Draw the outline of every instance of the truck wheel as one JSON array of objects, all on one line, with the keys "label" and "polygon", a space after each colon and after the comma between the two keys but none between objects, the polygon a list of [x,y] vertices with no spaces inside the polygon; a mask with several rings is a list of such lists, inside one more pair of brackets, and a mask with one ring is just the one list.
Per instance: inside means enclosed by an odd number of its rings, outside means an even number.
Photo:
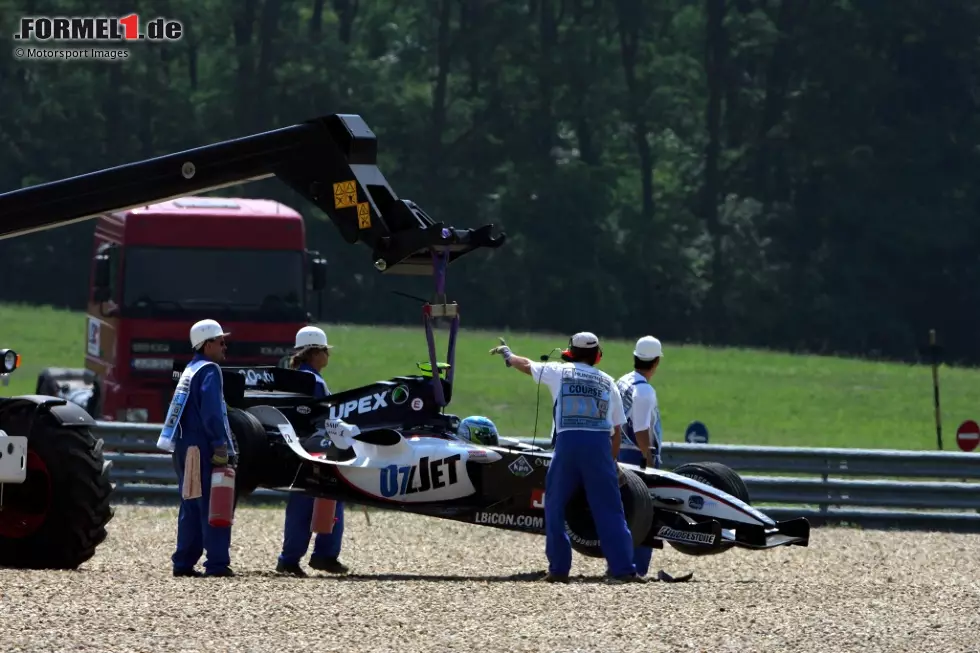
[{"label": "truck wheel", "polygon": [[[720,463],[714,462],[686,463],[670,471],[676,474],[687,477],[710,486],[734,496],[747,504],[750,503],[749,493],[743,480],[734,470]],[[721,543],[713,548],[692,546],[673,542],[667,542],[671,547],[684,554],[695,556],[717,555],[731,549],[734,545],[730,543]]]},{"label": "truck wheel", "polygon": [[5,411],[0,403],[0,428],[10,436],[28,436],[27,477],[23,484],[4,484],[0,514],[0,566],[29,569],[75,569],[93,557],[96,549],[107,537],[106,526],[115,514],[109,501],[113,490],[109,477],[110,463],[104,460],[102,452],[103,440],[94,438],[88,427],[65,427],[43,409],[35,415],[35,404],[11,406]]},{"label": "truck wheel", "polygon": [[232,433],[234,445],[238,455],[236,474],[236,499],[246,497],[257,489],[263,477],[263,465],[269,445],[268,439],[264,427],[255,416],[248,412],[234,407],[228,407],[228,418]]},{"label": "truck wheel", "polygon": [[[580,488],[568,503],[565,530],[569,537],[572,549],[585,556],[597,558],[604,557],[590,507],[584,489]],[[642,479],[631,470],[624,470],[626,481],[620,488],[627,523],[631,532],[634,546],[639,545],[646,537],[651,525],[654,511],[648,488]]]}]

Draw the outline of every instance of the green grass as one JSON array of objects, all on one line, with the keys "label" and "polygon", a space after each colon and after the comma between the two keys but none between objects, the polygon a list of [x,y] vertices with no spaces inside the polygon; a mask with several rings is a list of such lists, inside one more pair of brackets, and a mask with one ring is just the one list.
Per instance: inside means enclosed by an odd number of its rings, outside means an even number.
[{"label": "green grass", "polygon": [[[744,350],[665,345],[665,357],[653,381],[658,393],[667,441],[682,441],[686,425],[697,418],[709,427],[712,443],[917,449],[936,449],[930,367]],[[504,366],[500,357],[487,355],[502,334],[516,353],[536,357],[566,343],[568,335],[483,332],[463,328],[459,336],[455,394],[449,410],[458,415],[482,414],[493,418],[504,435],[531,436],[534,423],[537,388],[530,378]],[[0,345],[14,348],[23,354],[23,366],[0,391],[4,395],[33,392],[37,373],[45,366],[82,366],[84,358],[85,315],[43,308],[0,305]],[[423,327],[397,328],[323,324],[336,348],[325,376],[333,392],[396,375],[417,373],[416,363],[428,359]],[[945,368],[940,369],[945,449],[956,450],[955,429],[961,421],[979,416],[976,387],[980,386],[980,370]],[[605,341],[601,368],[617,378],[631,366],[631,341]],[[542,386],[538,435],[547,438],[550,427],[550,395]],[[439,359],[444,360],[448,333],[437,332]]]}]

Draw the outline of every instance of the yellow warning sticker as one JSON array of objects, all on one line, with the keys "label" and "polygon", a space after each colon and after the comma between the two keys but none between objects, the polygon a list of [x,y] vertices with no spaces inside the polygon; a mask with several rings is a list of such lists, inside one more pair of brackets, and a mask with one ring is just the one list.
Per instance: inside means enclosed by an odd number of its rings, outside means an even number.
[{"label": "yellow warning sticker", "polygon": [[346,181],[333,184],[335,203],[335,208],[339,209],[351,207],[357,205],[357,196],[356,183],[353,181]]},{"label": "yellow warning sticker", "polygon": [[369,229],[371,226],[371,217],[369,204],[365,202],[366,203],[358,203],[357,205],[358,225],[359,229]]}]

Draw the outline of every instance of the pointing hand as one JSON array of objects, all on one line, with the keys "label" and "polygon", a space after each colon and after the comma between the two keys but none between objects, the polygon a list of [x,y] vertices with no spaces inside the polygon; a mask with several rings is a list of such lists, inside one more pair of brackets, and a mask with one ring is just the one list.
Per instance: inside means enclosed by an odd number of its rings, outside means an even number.
[{"label": "pointing hand", "polygon": [[498,354],[502,355],[507,366],[511,367],[510,358],[514,355],[510,349],[506,344],[505,340],[501,337],[498,338],[501,344],[500,345],[489,350],[490,355]]}]

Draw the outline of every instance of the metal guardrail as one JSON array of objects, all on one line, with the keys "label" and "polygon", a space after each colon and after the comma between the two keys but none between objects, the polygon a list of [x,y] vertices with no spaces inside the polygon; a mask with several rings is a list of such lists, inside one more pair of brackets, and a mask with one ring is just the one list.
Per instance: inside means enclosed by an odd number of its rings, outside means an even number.
[{"label": "metal guardrail", "polygon": [[[917,529],[980,533],[980,481],[980,466],[980,455],[946,452],[664,443],[664,469],[672,469],[689,462],[715,461],[731,467],[743,477],[753,503],[775,519],[805,516],[815,525],[852,524],[868,528]],[[104,440],[105,457],[113,463],[110,473],[119,499],[147,503],[176,503],[176,475],[170,456],[160,453],[155,446],[160,424],[98,422],[93,433]],[[250,503],[284,502],[285,493],[260,488],[246,500]]]}]

